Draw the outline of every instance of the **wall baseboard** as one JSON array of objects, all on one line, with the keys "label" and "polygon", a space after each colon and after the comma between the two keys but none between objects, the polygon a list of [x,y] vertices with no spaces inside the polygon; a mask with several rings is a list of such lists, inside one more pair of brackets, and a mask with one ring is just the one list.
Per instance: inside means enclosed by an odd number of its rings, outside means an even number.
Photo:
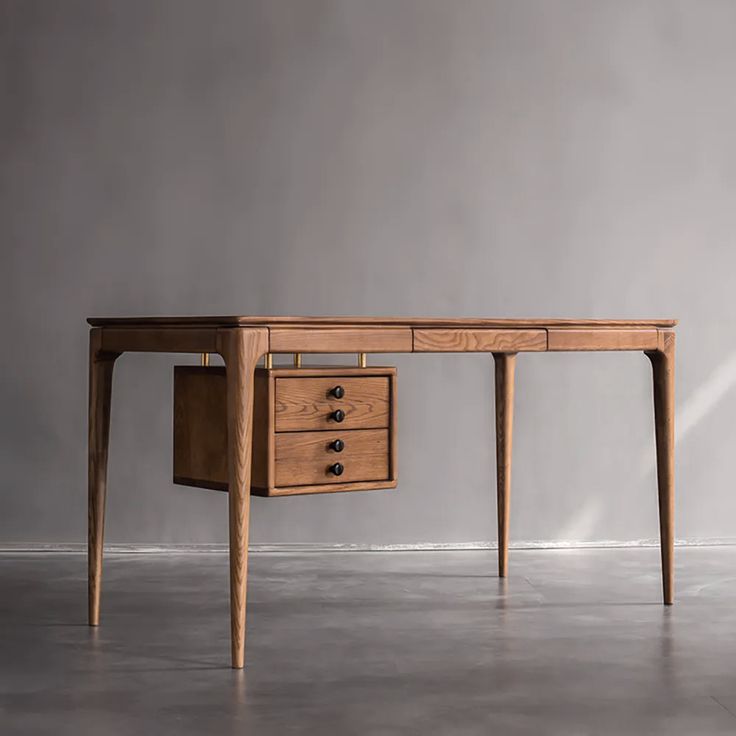
[{"label": "wall baseboard", "polygon": [[[478,542],[371,544],[283,543],[263,543],[250,545],[249,552],[253,554],[274,553],[291,553],[295,554],[312,553],[453,551],[497,550],[496,542],[480,541]],[[510,548],[517,550],[614,549],[659,547],[659,542],[655,539],[625,541],[613,540],[585,541],[522,541],[510,544]],[[109,554],[177,554],[204,553],[227,554],[228,544],[107,544],[104,551]],[[37,553],[55,553],[86,554],[88,546],[84,543],[0,543],[0,554]],[[736,537],[724,538],[684,539],[676,541],[676,547],[703,547],[736,545]]]}]

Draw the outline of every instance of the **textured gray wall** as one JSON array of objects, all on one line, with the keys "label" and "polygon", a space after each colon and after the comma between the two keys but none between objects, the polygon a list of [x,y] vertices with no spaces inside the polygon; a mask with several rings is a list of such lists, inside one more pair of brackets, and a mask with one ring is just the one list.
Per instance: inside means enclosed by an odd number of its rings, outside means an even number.
[{"label": "textured gray wall", "polygon": [[[733,272],[736,261],[736,2],[612,0],[471,2],[414,0],[211,2],[0,2],[0,216],[2,339],[0,542],[82,541],[86,522],[86,323],[89,314],[268,313],[619,317],[679,317],[678,538],[736,537],[733,449],[736,438],[736,321]],[[517,540],[649,539],[657,535],[649,365],[640,354],[521,356],[518,368],[512,537]],[[495,539],[491,360],[483,356],[387,356],[399,366],[400,484],[397,492],[253,501],[254,542],[438,542]],[[112,542],[222,542],[226,534],[226,497],[171,485],[171,376],[176,357],[130,355],[117,362],[106,539]]]}]

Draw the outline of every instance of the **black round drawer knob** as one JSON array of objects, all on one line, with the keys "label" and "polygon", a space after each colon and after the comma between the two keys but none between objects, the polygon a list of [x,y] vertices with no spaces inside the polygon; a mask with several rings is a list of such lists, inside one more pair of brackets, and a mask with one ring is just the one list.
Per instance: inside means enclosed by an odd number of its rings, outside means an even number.
[{"label": "black round drawer knob", "polygon": [[336,452],[342,452],[345,446],[344,441],[340,439],[337,439],[330,443],[330,448]]},{"label": "black round drawer knob", "polygon": [[338,476],[342,475],[344,471],[344,466],[340,463],[336,463],[330,466],[329,471],[335,475]]},{"label": "black round drawer knob", "polygon": [[332,412],[331,417],[334,421],[339,423],[343,421],[345,418],[345,413],[343,410],[339,409]]},{"label": "black round drawer knob", "polygon": [[343,398],[345,394],[345,390],[342,386],[338,385],[330,390],[330,395],[338,399]]}]

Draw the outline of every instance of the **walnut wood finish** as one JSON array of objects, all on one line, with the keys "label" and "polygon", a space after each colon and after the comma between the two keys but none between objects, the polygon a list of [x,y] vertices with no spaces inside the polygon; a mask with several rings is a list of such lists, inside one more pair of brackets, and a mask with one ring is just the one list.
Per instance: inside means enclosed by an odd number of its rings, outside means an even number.
[{"label": "walnut wood finish", "polygon": [[[275,460],[277,464],[293,461],[297,463],[317,461],[328,463],[335,461],[346,461],[350,458],[377,455],[388,455],[389,429],[361,429],[345,430],[338,429],[333,431],[280,432],[276,433],[275,446]],[[333,447],[338,440],[342,443],[340,448]]]},{"label": "walnut wood finish", "polygon": [[335,379],[347,376],[351,377],[382,376],[396,377],[396,368],[384,366],[373,366],[361,367],[349,365],[316,365],[304,365],[299,368],[288,366],[274,365],[273,370],[279,378],[322,376],[331,376]]},{"label": "walnut wood finish", "polygon": [[[227,392],[226,371],[224,367],[182,365],[174,367],[174,402],[173,481],[178,484],[224,491],[228,490],[227,435]],[[256,369],[254,377],[254,395],[251,482],[253,486],[267,487],[273,483],[270,477],[272,465],[269,458],[273,457],[272,438],[273,395],[269,388],[269,372],[262,369]]]},{"label": "walnut wood finish", "polygon": [[268,349],[268,335],[265,329],[227,330],[218,335],[218,351],[225,361],[227,386],[227,409],[230,567],[231,627],[231,651],[233,668],[243,668],[244,662],[247,566],[249,520],[254,376],[256,363]]},{"label": "walnut wood finish", "polygon": [[[357,377],[328,376],[309,378],[275,378],[275,428],[277,432],[308,430],[331,430],[388,427],[390,410],[389,378],[381,376]],[[345,396],[337,400],[329,393],[338,383],[344,388]],[[333,413],[338,410],[345,412],[343,422],[337,422],[333,417]]]},{"label": "walnut wood finish", "polygon": [[252,495],[267,497],[282,497],[298,495],[310,495],[330,493],[356,492],[395,489],[397,484],[395,480],[381,480],[379,481],[339,482],[332,482],[323,484],[276,487],[272,489],[252,488]]},{"label": "walnut wood finish", "polygon": [[495,373],[496,462],[497,474],[498,561],[499,577],[507,577],[511,476],[514,402],[515,370],[516,354],[494,353]]},{"label": "walnut wood finish", "polygon": [[661,349],[647,353],[653,367],[653,385],[655,424],[660,535],[664,604],[671,605],[674,601],[674,433],[675,410],[674,406],[675,336],[674,332],[668,331],[663,334]]},{"label": "walnut wood finish", "polygon": [[209,329],[182,327],[176,328],[127,328],[105,329],[102,333],[102,349],[109,352],[163,352],[184,353],[193,352],[206,353],[217,352],[217,336],[216,331]]},{"label": "walnut wood finish", "polygon": [[[342,490],[366,490],[368,486],[350,484],[384,480],[386,487],[396,487],[395,368],[346,368],[333,366],[321,368],[281,369],[256,369],[254,379],[254,410],[251,491],[258,495],[285,495],[279,488],[299,489],[298,493],[334,492],[324,486],[339,484]],[[174,483],[228,491],[226,371],[222,367],[176,366],[174,373]],[[330,452],[326,446],[339,437],[346,443],[342,453]],[[345,422],[337,423],[327,418],[338,406],[346,412]],[[280,427],[278,405],[287,406],[290,420]],[[328,466],[338,461],[345,467],[342,476],[327,472]],[[329,391],[339,384],[346,394],[341,399],[329,398]]]},{"label": "walnut wood finish", "polygon": [[549,329],[548,334],[548,351],[604,351],[615,350],[620,351],[657,349],[658,343],[658,331],[654,329]]},{"label": "walnut wood finish", "polygon": [[268,488],[274,486],[274,467],[273,460],[275,452],[273,425],[273,419],[275,408],[274,383],[272,371],[258,368],[255,373],[254,384],[255,392],[254,399],[253,450],[251,488],[252,494],[254,486]]},{"label": "walnut wood finish", "polygon": [[412,332],[410,328],[389,327],[379,328],[365,327],[351,328],[333,327],[304,329],[300,327],[288,328],[275,327],[270,329],[270,352],[324,353],[333,351],[346,352],[372,352],[376,353],[397,352],[412,352]]},{"label": "walnut wood finish", "polygon": [[[251,418],[255,412],[258,427],[275,415],[273,377],[255,375],[255,361],[266,352],[488,352],[505,354],[496,358],[497,390],[505,401],[497,401],[497,408],[506,406],[497,422],[497,447],[503,479],[499,474],[499,549],[506,548],[511,448],[511,413],[513,393],[513,353],[550,350],[644,350],[653,366],[661,540],[665,604],[673,601],[674,403],[675,320],[599,320],[369,317],[210,316],[206,317],[151,317],[91,318],[87,321],[96,328],[90,332],[89,513],[90,624],[98,624],[112,369],[116,357],[126,351],[206,353],[220,352],[226,362],[228,445],[228,485],[234,492],[230,493],[231,612],[233,667],[243,667],[249,495],[290,495],[308,492],[331,492],[396,487],[395,412],[391,416],[389,480],[279,487],[275,486],[273,464],[258,458],[274,458],[275,431],[259,438],[252,433]],[[390,380],[391,406],[395,407],[396,381]],[[505,571],[506,563],[499,555],[499,571]],[[258,401],[263,390],[267,400]]]},{"label": "walnut wood finish", "polygon": [[626,320],[594,319],[546,319],[542,318],[522,319],[461,317],[457,318],[431,317],[405,317],[391,316],[385,317],[341,316],[291,316],[271,315],[245,316],[230,315],[222,316],[89,317],[87,321],[90,325],[110,327],[139,327],[150,328],[155,326],[184,327],[202,326],[209,327],[234,327],[257,326],[278,327],[291,326],[305,328],[332,326],[348,327],[355,326],[401,326],[415,328],[443,326],[465,328],[477,327],[496,328],[522,328],[577,327],[583,328],[600,327],[609,329],[623,327],[644,328],[648,327],[671,328],[677,324],[676,320],[660,319]]},{"label": "walnut wood finish", "polygon": [[91,329],[89,339],[89,402],[88,425],[88,621],[91,626],[99,626],[103,555],[104,525],[107,479],[107,472],[113,367],[118,353],[102,351],[102,329]]},{"label": "walnut wood finish", "polygon": [[[226,369],[221,367],[185,366],[176,366],[174,370],[174,420],[173,463],[175,483],[222,490],[227,490],[228,477],[227,450],[227,384]],[[256,457],[256,437],[261,433],[253,432],[253,461]]]},{"label": "walnut wood finish", "polygon": [[547,332],[543,329],[514,330],[510,329],[418,329],[414,330],[414,352],[479,352],[502,351],[543,351],[547,349]]},{"label": "walnut wood finish", "polygon": [[[269,375],[271,401],[268,422],[270,443],[268,475],[270,482],[266,488],[253,484],[252,492],[257,495],[276,496],[359,491],[395,488],[397,483],[396,412],[396,369],[391,367],[316,367],[278,368],[263,372]],[[283,449],[289,446],[291,451],[305,442],[310,435],[318,443],[326,443],[339,437],[344,440],[346,447],[342,453],[331,454],[333,462],[341,462],[346,470],[341,476],[324,475],[326,464],[319,468],[307,465],[300,470],[297,463],[277,463],[283,456]],[[385,445],[382,440],[380,453],[376,453],[374,428],[382,431],[387,439]],[[345,411],[345,420],[339,424],[327,418],[338,407]],[[355,449],[356,441],[361,452],[357,462],[342,462]],[[287,406],[288,422],[279,422],[279,406]],[[344,390],[344,396],[337,400],[330,391],[339,384]]]},{"label": "walnut wood finish", "polygon": [[[275,486],[291,486],[389,480],[389,429],[372,429],[328,432],[299,432],[277,433],[275,439]],[[336,453],[331,444],[338,439],[344,441],[344,450]],[[342,465],[344,469],[341,475],[336,475],[328,469],[335,463]]]}]

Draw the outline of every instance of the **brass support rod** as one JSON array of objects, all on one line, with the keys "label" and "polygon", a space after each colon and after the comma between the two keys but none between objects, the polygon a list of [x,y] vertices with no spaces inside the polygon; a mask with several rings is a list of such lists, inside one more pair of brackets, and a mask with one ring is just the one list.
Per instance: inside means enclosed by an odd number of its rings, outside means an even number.
[{"label": "brass support rod", "polygon": [[200,361],[201,366],[209,366],[210,362],[210,358],[209,353],[206,352],[202,353],[201,352]]},{"label": "brass support rod", "polygon": [[358,356],[358,366],[361,368],[366,368],[367,366],[367,354],[365,353],[359,353]]},{"label": "brass support rod", "polygon": [[264,364],[265,368],[269,370],[273,368],[273,355],[270,353],[266,353],[264,357]]},{"label": "brass support rod", "polygon": [[294,353],[293,359],[293,363],[295,368],[301,368],[302,366],[302,354],[300,353]]}]

